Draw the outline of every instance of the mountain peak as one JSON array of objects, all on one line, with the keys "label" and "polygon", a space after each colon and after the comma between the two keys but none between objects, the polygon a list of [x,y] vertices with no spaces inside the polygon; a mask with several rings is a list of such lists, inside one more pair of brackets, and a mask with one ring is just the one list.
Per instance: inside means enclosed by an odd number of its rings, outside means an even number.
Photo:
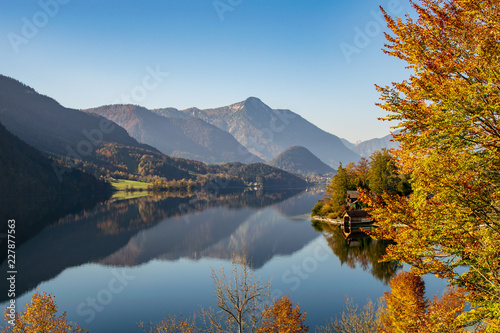
[{"label": "mountain peak", "polygon": [[250,97],[241,103],[242,105],[243,106],[249,108],[270,108],[258,98],[256,97]]},{"label": "mountain peak", "polygon": [[263,103],[259,98],[251,96],[252,97],[248,97],[244,102],[245,103],[260,103],[264,104]]}]

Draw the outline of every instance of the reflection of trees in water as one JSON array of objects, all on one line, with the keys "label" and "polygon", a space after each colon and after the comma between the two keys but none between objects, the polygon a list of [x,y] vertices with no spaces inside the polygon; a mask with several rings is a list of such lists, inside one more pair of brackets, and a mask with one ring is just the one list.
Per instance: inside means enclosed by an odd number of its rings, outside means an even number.
[{"label": "reflection of trees in water", "polygon": [[332,251],[340,260],[342,264],[346,264],[353,269],[360,267],[365,271],[369,271],[376,279],[383,281],[385,285],[390,281],[391,277],[397,273],[401,266],[398,262],[393,261],[389,262],[377,262],[385,253],[389,242],[372,239],[367,235],[360,232],[357,237],[346,239],[343,234],[342,230],[340,226],[334,226],[314,221],[312,226],[318,231],[323,232],[328,244]]},{"label": "reflection of trees in water", "polygon": [[232,191],[220,192],[216,194],[205,192],[199,192],[195,194],[163,193],[153,196],[148,196],[121,201],[111,200],[106,202],[92,210],[87,210],[60,220],[59,223],[67,223],[85,220],[95,221],[99,234],[112,235],[134,230],[138,230],[152,226],[165,219],[186,215],[192,213],[199,212],[212,207],[222,207],[230,209],[240,209],[246,207],[256,208],[271,205],[286,200],[302,191],[262,191],[252,192]]},{"label": "reflection of trees in water", "polygon": [[[100,202],[108,199],[112,194],[103,192],[90,195],[86,193],[75,193],[71,195],[59,195],[4,199],[0,201],[0,216],[3,222],[12,219],[16,220],[16,247],[19,247],[47,227],[55,223],[61,218],[68,215],[73,217],[75,213],[92,209]],[[7,223],[0,223],[0,233],[7,234]],[[7,251],[0,251],[0,262],[3,262],[7,256]],[[1,239],[0,244],[3,244]]]},{"label": "reflection of trees in water", "polygon": [[[134,237],[127,245],[115,253],[105,258],[99,262],[109,265],[136,265],[141,262],[149,260],[153,257],[168,260],[175,260],[181,257],[191,258],[212,257],[223,259],[230,259],[233,253],[241,251],[240,245],[245,243],[255,266],[259,267],[281,250],[287,254],[296,249],[296,244],[303,239],[310,240],[314,233],[300,232],[299,235],[290,236],[296,229],[282,231],[279,226],[283,219],[269,212],[258,212],[253,208],[261,208],[285,201],[302,191],[255,191],[241,192],[235,193],[227,193],[215,195],[201,192],[187,199],[182,205],[181,211],[186,214],[193,213],[200,213],[188,217],[184,223],[166,222],[166,218],[172,218],[180,215],[174,211],[169,215],[157,221],[162,221],[161,225],[152,232],[146,231],[138,237]],[[153,209],[152,214],[168,214],[168,205],[156,202],[157,206],[161,204],[164,208]],[[164,236],[160,242],[153,236],[160,231]],[[142,201],[149,202],[144,198],[134,200]],[[211,211],[207,208],[217,208]],[[253,216],[250,223],[248,218]],[[277,238],[274,233],[280,234]],[[289,241],[294,238],[294,242]]]},{"label": "reflection of trees in water", "polygon": [[[152,255],[159,254],[176,259],[182,256],[196,255],[211,245],[230,235],[239,226],[235,221],[239,208],[265,206],[285,200],[298,193],[293,191],[269,192],[241,192],[214,195],[206,193],[172,195],[168,193],[157,196],[150,196],[121,201],[111,200],[99,203],[93,202],[86,204],[82,201],[76,200],[77,206],[70,205],[71,210],[55,205],[60,202],[48,197],[40,204],[31,207],[32,202],[23,202],[16,208],[19,212],[27,211],[22,215],[16,215],[16,240],[18,226],[20,233],[27,228],[29,232],[22,235],[26,241],[16,251],[23,260],[18,262],[18,269],[24,273],[16,278],[16,290],[20,296],[25,292],[32,289],[42,281],[51,279],[67,268],[91,262],[103,262],[104,258],[114,259],[113,265],[135,265],[139,255],[140,263],[150,260]],[[167,219],[195,213],[200,213],[213,207],[222,209],[193,215],[186,223],[167,223],[167,233],[158,235],[151,243],[155,245],[165,245],[159,250],[166,250],[157,253],[155,248],[147,248],[153,252],[144,253],[142,248],[132,248],[137,245],[132,241],[141,231],[154,227]],[[3,271],[7,271],[7,263],[5,259],[0,266]],[[7,293],[0,293],[0,302],[6,301]],[[35,217],[38,208],[40,215],[46,223]],[[53,212],[50,208],[54,205],[62,211]],[[224,210],[229,211],[227,216],[219,214]],[[247,214],[251,213],[252,209],[247,209]],[[124,247],[128,250],[120,252]],[[49,206],[50,199],[53,204]]]}]

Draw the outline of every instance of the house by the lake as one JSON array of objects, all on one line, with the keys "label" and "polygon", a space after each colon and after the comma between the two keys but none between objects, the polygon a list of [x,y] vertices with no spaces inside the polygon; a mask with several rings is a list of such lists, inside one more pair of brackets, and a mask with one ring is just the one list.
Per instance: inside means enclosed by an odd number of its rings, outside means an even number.
[{"label": "house by the lake", "polygon": [[343,220],[343,225],[344,233],[351,233],[352,227],[356,225],[364,225],[373,223],[373,221],[369,215],[365,210],[349,210],[344,213]]},{"label": "house by the lake", "polygon": [[347,211],[346,211],[343,217],[344,223],[349,222],[347,223],[356,224],[362,224],[369,223],[373,222],[373,221],[369,215],[365,210],[349,210]]}]

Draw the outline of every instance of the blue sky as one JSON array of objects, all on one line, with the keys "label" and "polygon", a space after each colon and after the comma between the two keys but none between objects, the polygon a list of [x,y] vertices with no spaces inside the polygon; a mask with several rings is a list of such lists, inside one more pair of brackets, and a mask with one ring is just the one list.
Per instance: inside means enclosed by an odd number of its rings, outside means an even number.
[{"label": "blue sky", "polygon": [[173,107],[181,109],[195,106],[201,108],[224,106],[255,96],[273,108],[290,109],[325,130],[353,142],[383,136],[389,133],[391,124],[376,120],[385,113],[375,106],[379,96],[373,85],[399,81],[408,76],[403,63],[382,53],[385,26],[380,23],[379,4],[399,17],[411,9],[407,0],[163,0],[159,1],[105,0],[1,0],[0,5],[0,73],[13,77],[54,98],[65,106],[80,109],[115,103],[129,102],[150,108]]}]

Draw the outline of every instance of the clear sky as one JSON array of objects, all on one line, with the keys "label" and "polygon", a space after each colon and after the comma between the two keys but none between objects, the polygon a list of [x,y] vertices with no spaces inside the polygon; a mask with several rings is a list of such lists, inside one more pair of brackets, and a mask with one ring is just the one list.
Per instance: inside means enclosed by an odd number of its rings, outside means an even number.
[{"label": "clear sky", "polygon": [[148,108],[175,107],[181,109],[195,106],[201,108],[224,106],[255,96],[273,108],[290,109],[325,130],[353,142],[388,135],[391,124],[376,120],[385,113],[375,106],[379,96],[373,85],[403,80],[407,75],[402,62],[383,54],[381,50],[385,39],[382,32],[387,30],[380,17],[379,5],[397,16],[402,16],[411,9],[407,0],[120,0],[1,0],[0,5],[0,73],[17,79],[54,98],[64,106],[80,109],[116,103],[134,103]]}]

